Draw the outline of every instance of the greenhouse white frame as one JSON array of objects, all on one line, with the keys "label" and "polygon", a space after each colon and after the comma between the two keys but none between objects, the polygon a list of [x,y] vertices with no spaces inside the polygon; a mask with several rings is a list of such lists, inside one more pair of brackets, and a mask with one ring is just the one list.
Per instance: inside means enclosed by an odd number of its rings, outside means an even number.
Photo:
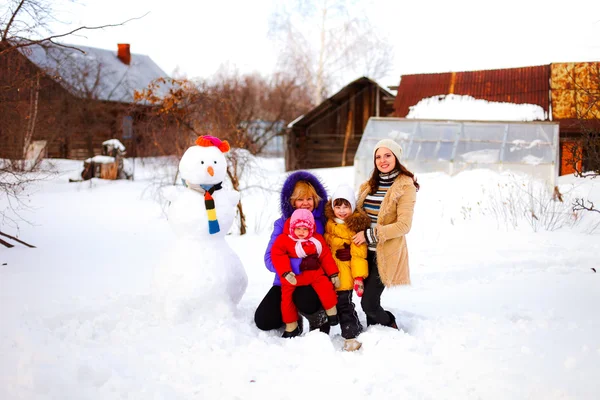
[{"label": "greenhouse white frame", "polygon": [[453,175],[466,170],[484,168],[499,171],[509,170],[527,173],[537,178],[541,178],[554,185],[558,176],[559,160],[559,123],[544,121],[525,122],[497,121],[425,120],[417,119],[373,117],[368,120],[354,159],[355,179],[356,188],[369,177],[373,170],[373,148],[378,141],[385,138],[392,138],[403,147],[402,164],[415,173],[444,172]]}]

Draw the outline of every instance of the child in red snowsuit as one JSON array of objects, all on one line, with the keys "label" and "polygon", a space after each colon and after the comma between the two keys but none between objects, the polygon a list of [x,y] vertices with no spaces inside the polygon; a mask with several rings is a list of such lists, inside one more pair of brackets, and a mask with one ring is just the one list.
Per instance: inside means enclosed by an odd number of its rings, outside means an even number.
[{"label": "child in red snowsuit", "polygon": [[[338,270],[329,248],[322,235],[314,232],[315,223],[312,213],[305,209],[296,209],[285,225],[289,225],[289,230],[284,229],[284,233],[278,236],[271,249],[271,257],[274,266],[281,279],[282,300],[281,307],[283,321],[286,325],[283,337],[289,338],[298,336],[300,332],[297,324],[298,314],[296,307],[291,298],[296,286],[302,286],[311,285],[319,297],[327,315],[330,325],[338,325],[337,310],[337,296],[334,288],[339,286]],[[301,274],[295,275],[292,271],[289,258],[307,258],[303,264],[304,268]]]}]

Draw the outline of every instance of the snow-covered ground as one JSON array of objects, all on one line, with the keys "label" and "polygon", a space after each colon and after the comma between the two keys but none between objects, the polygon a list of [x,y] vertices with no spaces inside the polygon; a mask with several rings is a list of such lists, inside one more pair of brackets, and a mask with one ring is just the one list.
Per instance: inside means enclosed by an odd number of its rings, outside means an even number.
[{"label": "snow-covered ground", "polygon": [[[28,199],[33,210],[24,214],[34,225],[20,224],[20,238],[38,247],[33,249],[18,245],[10,250],[0,246],[0,399],[329,399],[597,399],[600,388],[600,275],[591,269],[600,269],[600,214],[571,214],[568,205],[549,206],[561,219],[557,224],[540,207],[534,218],[521,217],[533,199],[548,205],[540,185],[521,176],[501,175],[487,170],[468,171],[451,178],[441,173],[419,175],[420,185],[413,228],[408,237],[413,285],[385,291],[381,302],[399,317],[401,332],[374,325],[361,335],[362,349],[354,353],[342,352],[338,326],[332,329],[330,337],[315,331],[293,340],[280,339],[280,332],[261,332],[253,324],[253,312],[273,282],[262,261],[273,220],[278,216],[278,191],[285,176],[282,159],[261,159],[243,180],[245,186],[264,186],[266,190],[254,187],[241,193],[249,227],[248,235],[231,234],[226,239],[240,257],[248,275],[248,288],[234,315],[213,316],[175,323],[163,318],[151,289],[154,269],[176,241],[160,204],[152,197],[151,181],[158,174],[152,167],[136,165],[136,181],[67,182],[81,167],[81,162],[57,160],[60,175],[37,186]],[[569,176],[558,180],[566,202],[575,195],[586,195],[600,205],[600,182],[585,181]],[[332,191],[339,183],[353,184],[353,167],[314,170]],[[358,305],[363,324],[366,317]],[[2,231],[16,233],[5,226]]]}]

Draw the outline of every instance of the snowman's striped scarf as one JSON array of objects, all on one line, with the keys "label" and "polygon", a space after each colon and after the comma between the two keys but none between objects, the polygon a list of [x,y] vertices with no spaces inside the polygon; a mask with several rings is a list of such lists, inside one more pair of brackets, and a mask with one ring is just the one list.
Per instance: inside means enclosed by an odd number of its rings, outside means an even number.
[{"label": "snowman's striped scarf", "polygon": [[217,217],[215,203],[212,195],[214,191],[222,189],[222,182],[214,185],[195,185],[189,184],[184,180],[184,184],[188,187],[199,192],[204,195],[205,208],[207,213],[208,219],[209,234],[215,234],[220,232],[220,228]]}]

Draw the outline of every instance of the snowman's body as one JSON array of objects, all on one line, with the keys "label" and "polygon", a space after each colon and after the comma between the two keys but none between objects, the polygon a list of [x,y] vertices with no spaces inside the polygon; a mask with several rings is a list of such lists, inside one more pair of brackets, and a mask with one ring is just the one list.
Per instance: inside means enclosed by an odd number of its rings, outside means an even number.
[{"label": "snowman's body", "polygon": [[[154,286],[163,301],[168,316],[181,320],[192,318],[196,316],[225,316],[233,310],[245,292],[247,285],[247,276],[239,257],[229,246],[225,238],[233,223],[239,198],[239,192],[222,187],[210,194],[207,208],[206,190],[222,182],[225,177],[226,161],[222,152],[215,146],[205,147],[193,146],[186,151],[180,163],[180,173],[187,187],[171,199],[168,214],[169,222],[177,236],[177,240],[168,258],[156,269]],[[216,225],[214,219],[218,225],[218,232],[214,232]]]}]

